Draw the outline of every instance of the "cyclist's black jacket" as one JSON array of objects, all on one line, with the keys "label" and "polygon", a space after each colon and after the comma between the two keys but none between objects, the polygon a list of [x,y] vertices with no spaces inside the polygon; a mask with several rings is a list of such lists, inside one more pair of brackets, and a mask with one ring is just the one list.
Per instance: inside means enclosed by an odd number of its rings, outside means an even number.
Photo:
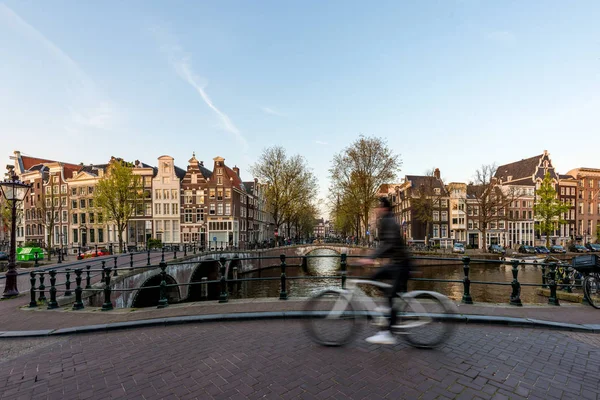
[{"label": "cyclist's black jacket", "polygon": [[401,234],[401,229],[398,223],[396,222],[392,213],[388,212],[379,220],[379,237],[380,243],[371,258],[390,258],[390,266],[392,265],[398,268],[411,270],[411,262],[410,257]]}]

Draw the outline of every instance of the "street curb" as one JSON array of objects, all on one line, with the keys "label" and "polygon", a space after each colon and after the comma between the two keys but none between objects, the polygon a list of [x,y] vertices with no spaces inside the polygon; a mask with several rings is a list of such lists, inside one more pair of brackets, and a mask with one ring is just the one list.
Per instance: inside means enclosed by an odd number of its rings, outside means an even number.
[{"label": "street curb", "polygon": [[[320,315],[324,312],[289,311],[279,312],[254,312],[199,315],[161,318],[92,325],[57,329],[20,331],[8,331],[0,332],[0,339],[42,337],[89,333],[157,326],[170,326],[191,323],[229,322],[242,321],[265,320],[305,319]],[[572,331],[590,333],[600,333],[600,324],[576,324],[556,322],[527,318],[458,314],[452,315],[438,315],[437,318],[456,323],[498,325],[514,327],[518,327]],[[358,314],[364,316],[364,312]]]}]

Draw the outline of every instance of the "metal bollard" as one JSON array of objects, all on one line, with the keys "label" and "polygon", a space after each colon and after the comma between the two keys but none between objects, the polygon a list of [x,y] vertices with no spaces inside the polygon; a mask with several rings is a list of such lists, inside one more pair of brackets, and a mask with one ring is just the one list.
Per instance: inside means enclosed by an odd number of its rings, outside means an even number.
[{"label": "metal bollard", "polygon": [[466,256],[462,257],[463,263],[463,270],[464,274],[463,283],[463,294],[461,302],[464,304],[473,304],[472,297],[470,293],[470,286],[471,282],[469,278],[470,266],[470,257]]},{"label": "metal bollard", "polygon": [[111,268],[109,267],[105,269],[105,283],[104,294],[105,300],[102,306],[101,310],[104,311],[112,310],[113,306],[110,298],[111,296],[110,280],[111,278]]},{"label": "metal bollard", "polygon": [[203,282],[201,285],[201,300],[206,300],[208,297],[208,285],[209,284],[205,283],[208,279],[207,277],[202,277],[201,280]]},{"label": "metal bollard", "polygon": [[117,267],[117,258],[119,257],[114,257],[114,271],[113,276],[118,276]]},{"label": "metal bollard", "polygon": [[62,258],[61,253],[62,252],[58,251],[57,263],[60,264],[62,263]]},{"label": "metal bollard", "polygon": [[66,272],[65,291],[64,296],[68,296],[72,295],[72,293],[70,289],[71,284],[70,277],[70,273],[71,269],[70,268],[66,268],[65,270]]},{"label": "metal bollard", "polygon": [[281,264],[281,281],[280,294],[279,299],[282,300],[287,300],[288,298],[286,287],[286,261],[285,263],[286,258],[285,254],[281,254],[280,256]]},{"label": "metal bollard", "polygon": [[173,260],[177,259],[177,247],[173,247],[174,251]]},{"label": "metal bollard", "polygon": [[556,263],[551,263],[550,268],[549,278],[550,296],[548,300],[548,304],[558,306],[560,305],[559,302],[557,295],[556,269]]},{"label": "metal bollard", "polygon": [[39,254],[40,253],[36,252],[34,254],[35,261],[34,259],[34,267],[39,267]]},{"label": "metal bollard", "polygon": [[187,257],[187,244],[184,244],[184,257]]},{"label": "metal bollard", "polygon": [[130,270],[133,270],[133,253],[131,253],[130,256]]},{"label": "metal bollard", "polygon": [[147,266],[150,266],[151,265],[150,258],[150,249],[148,249],[147,252]]},{"label": "metal bollard", "polygon": [[82,274],[82,270],[80,267],[79,269],[75,269],[76,279],[75,297],[76,297],[75,303],[73,305],[72,309],[75,310],[79,310],[84,308],[84,306],[82,300],[82,293],[83,289],[81,288]]},{"label": "metal bollard", "polygon": [[[347,254],[343,252],[340,256],[340,260],[341,278],[341,285],[342,289],[345,289],[346,285],[347,275]],[[303,263],[304,265],[304,261],[303,259]],[[303,258],[306,259],[306,257]]]},{"label": "metal bollard", "polygon": [[157,308],[164,308],[168,306],[168,301],[166,295],[166,269],[167,265],[164,261],[160,263],[161,272],[160,293],[160,298],[158,303]]},{"label": "metal bollard", "polygon": [[512,288],[512,293],[510,297],[510,305],[523,306],[520,298],[520,291],[521,293],[520,284],[518,281],[518,272],[519,260],[514,260],[511,262],[512,266],[512,270],[513,280],[511,284]]},{"label": "metal bollard", "polygon": [[57,291],[55,284],[56,284],[56,276],[57,272],[55,270],[51,270],[50,272],[49,270],[50,280],[50,301],[48,302],[47,309],[54,309],[58,308],[58,304],[56,299],[56,295]]},{"label": "metal bollard", "polygon": [[161,262],[164,262],[165,261],[164,256],[165,251],[164,247],[162,247],[161,252]]},{"label": "metal bollard", "polygon": [[227,279],[226,274],[226,268],[225,266],[226,262],[226,258],[224,257],[220,257],[219,261],[220,265],[220,287],[221,291],[219,299],[219,303],[224,303],[228,302],[228,295],[226,279]]},{"label": "metal bollard", "polygon": [[30,284],[31,286],[30,291],[31,299],[29,305],[30,308],[34,308],[37,307],[35,287],[36,278],[35,277],[35,272],[31,271],[33,272],[30,272]]},{"label": "metal bollard", "polygon": [[45,291],[44,278],[45,280],[44,271],[43,271],[39,273],[40,279],[40,284],[39,289],[40,293],[38,299],[39,302],[46,302],[47,299],[46,299],[44,291]]},{"label": "metal bollard", "polygon": [[91,267],[92,266],[88,265],[86,267],[86,284],[85,289],[91,289],[91,276],[90,271]]}]

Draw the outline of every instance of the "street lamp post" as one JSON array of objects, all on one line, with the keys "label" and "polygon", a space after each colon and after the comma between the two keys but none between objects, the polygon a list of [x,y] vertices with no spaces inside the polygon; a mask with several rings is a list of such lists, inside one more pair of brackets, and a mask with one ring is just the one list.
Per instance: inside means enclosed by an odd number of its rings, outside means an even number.
[{"label": "street lamp post", "polygon": [[16,296],[19,294],[17,287],[16,254],[16,219],[17,221],[16,208],[17,202],[23,201],[30,187],[31,186],[20,181],[13,172],[12,176],[0,183],[0,188],[5,199],[12,202],[11,209],[11,236],[9,256],[8,269],[6,273],[6,281],[3,296],[4,298],[8,298]]}]

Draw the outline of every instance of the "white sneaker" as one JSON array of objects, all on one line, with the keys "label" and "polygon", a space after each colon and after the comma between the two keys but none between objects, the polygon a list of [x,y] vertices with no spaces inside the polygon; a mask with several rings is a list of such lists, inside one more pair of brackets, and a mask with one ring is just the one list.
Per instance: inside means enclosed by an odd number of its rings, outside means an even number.
[{"label": "white sneaker", "polygon": [[367,338],[366,341],[373,344],[394,345],[397,343],[396,338],[389,332],[391,331],[384,330],[386,331],[381,331],[379,332],[375,335]]}]

